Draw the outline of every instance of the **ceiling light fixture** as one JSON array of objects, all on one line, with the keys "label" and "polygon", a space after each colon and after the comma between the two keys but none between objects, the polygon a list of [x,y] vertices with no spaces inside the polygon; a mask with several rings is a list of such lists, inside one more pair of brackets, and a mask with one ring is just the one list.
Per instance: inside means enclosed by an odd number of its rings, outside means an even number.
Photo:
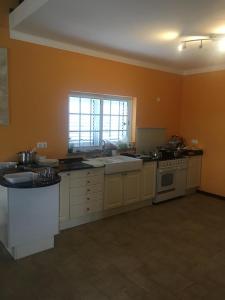
[{"label": "ceiling light fixture", "polygon": [[177,37],[178,39],[179,33],[175,31],[168,31],[161,33],[159,36],[160,40],[167,41],[171,41],[176,39]]},{"label": "ceiling light fixture", "polygon": [[225,52],[225,38],[221,39],[218,43],[219,51],[221,52]]},{"label": "ceiling light fixture", "polygon": [[193,38],[195,37],[185,40],[183,40],[178,46],[178,51],[180,52],[189,47],[187,46],[190,45],[194,46],[193,45],[197,44],[198,48],[201,49],[202,49],[205,42],[212,41],[217,41],[218,43],[218,47],[219,51],[224,52],[225,52],[225,35],[218,34],[214,34],[206,37]]}]

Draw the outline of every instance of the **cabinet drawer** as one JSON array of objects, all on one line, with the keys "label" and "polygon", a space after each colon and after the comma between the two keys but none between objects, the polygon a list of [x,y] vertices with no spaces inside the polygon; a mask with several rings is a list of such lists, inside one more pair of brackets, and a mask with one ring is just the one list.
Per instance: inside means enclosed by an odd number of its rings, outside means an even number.
[{"label": "cabinet drawer", "polygon": [[93,169],[82,170],[78,171],[72,171],[70,172],[70,176],[72,180],[74,179],[78,179],[78,178],[95,176],[99,175],[103,176],[104,174],[104,170],[103,168],[97,169],[93,168]]},{"label": "cabinet drawer", "polygon": [[91,194],[89,193],[81,195],[78,195],[74,194],[73,197],[71,195],[70,200],[70,205],[74,205],[79,204],[86,202],[101,201],[103,198],[103,192],[99,192],[97,193],[91,193]]},{"label": "cabinet drawer", "polygon": [[87,173],[88,178],[90,176],[95,176],[99,175],[100,176],[104,176],[104,168],[92,168],[94,169],[90,169],[86,171]]},{"label": "cabinet drawer", "polygon": [[79,171],[72,171],[70,172],[70,176],[71,180],[76,180],[87,176],[87,174],[86,170],[81,170]]},{"label": "cabinet drawer", "polygon": [[71,219],[83,216],[87,213],[86,204],[87,203],[81,203],[83,204],[71,205],[70,206],[70,217]]},{"label": "cabinet drawer", "polygon": [[88,176],[86,182],[87,185],[101,184],[99,183],[103,184],[104,178],[104,177],[98,174],[95,175],[97,176]]},{"label": "cabinet drawer", "polygon": [[201,165],[201,156],[192,156],[194,157],[189,157],[188,160],[188,167],[195,168],[196,168],[196,165],[199,165],[197,166]]},{"label": "cabinet drawer", "polygon": [[[70,203],[72,204],[76,204],[81,203],[87,200],[87,201],[95,199],[102,199],[103,195],[103,190],[96,188],[96,186],[95,186],[89,191],[88,192],[86,187],[78,189],[74,188],[70,190]],[[95,187],[96,189],[93,188]]]},{"label": "cabinet drawer", "polygon": [[103,201],[103,192],[99,192],[97,193],[87,194],[85,200],[88,202],[86,203],[92,202]]},{"label": "cabinet drawer", "polygon": [[103,191],[103,184],[94,184],[96,185],[91,185],[86,187],[86,190],[88,194],[95,193]]},{"label": "cabinet drawer", "polygon": [[87,198],[86,194],[79,195],[75,194],[74,194],[70,196],[70,205],[74,205],[84,203],[87,199]]},{"label": "cabinet drawer", "polygon": [[104,210],[103,209],[103,201],[101,200],[97,201],[85,202],[84,203],[75,205],[71,205],[70,208],[70,217],[71,219],[81,217],[87,215],[87,214],[96,212]]},{"label": "cabinet drawer", "polygon": [[87,207],[86,211],[87,209],[87,213],[92,213],[100,211],[104,210],[103,209],[103,200],[99,200],[101,201],[91,201],[89,204],[88,202],[86,207]]},{"label": "cabinet drawer", "polygon": [[103,191],[103,185],[101,184],[97,184],[95,185],[91,185],[87,186],[85,185],[78,188],[79,187],[74,187],[70,188],[70,197],[75,197],[80,195],[84,195],[98,192]]},{"label": "cabinet drawer", "polygon": [[70,189],[70,198],[78,197],[81,196],[86,195],[87,191],[87,187],[86,186],[82,186],[78,188],[76,186],[74,189],[74,187]]},{"label": "cabinet drawer", "polygon": [[70,181],[70,187],[73,188],[77,187],[78,188],[83,186],[85,187],[87,181],[86,177],[76,178],[72,178],[71,176]]},{"label": "cabinet drawer", "polygon": [[70,176],[70,187],[75,187],[86,186],[101,183],[103,184],[104,177],[99,174],[94,175],[96,176],[92,176],[78,177]]}]

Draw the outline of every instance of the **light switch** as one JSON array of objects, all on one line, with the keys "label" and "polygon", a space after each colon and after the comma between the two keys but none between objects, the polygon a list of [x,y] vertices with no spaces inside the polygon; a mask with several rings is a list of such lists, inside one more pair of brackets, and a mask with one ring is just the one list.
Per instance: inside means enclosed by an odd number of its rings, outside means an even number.
[{"label": "light switch", "polygon": [[43,149],[47,148],[47,142],[38,142],[37,145],[38,150],[39,149]]}]

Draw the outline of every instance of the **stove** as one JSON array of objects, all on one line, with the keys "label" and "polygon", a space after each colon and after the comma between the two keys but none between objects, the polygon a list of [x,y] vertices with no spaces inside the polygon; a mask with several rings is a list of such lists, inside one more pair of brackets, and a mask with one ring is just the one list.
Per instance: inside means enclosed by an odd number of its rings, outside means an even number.
[{"label": "stove", "polygon": [[183,151],[181,150],[174,149],[168,148],[164,148],[166,149],[160,149],[158,152],[158,160],[175,160],[173,159],[183,158],[184,156]]},{"label": "stove", "polygon": [[164,201],[185,195],[186,191],[187,164],[187,158],[177,158],[175,159],[164,160],[158,161],[157,176],[156,196],[153,202],[156,203]]}]

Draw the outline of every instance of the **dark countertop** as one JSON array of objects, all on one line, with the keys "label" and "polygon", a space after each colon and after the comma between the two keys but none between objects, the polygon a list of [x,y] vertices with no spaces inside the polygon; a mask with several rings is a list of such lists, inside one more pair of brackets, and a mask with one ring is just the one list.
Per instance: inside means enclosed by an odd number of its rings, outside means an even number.
[{"label": "dark countertop", "polygon": [[55,175],[53,179],[47,180],[46,181],[40,180],[40,181],[38,180],[21,183],[18,183],[14,184],[10,183],[2,176],[0,176],[0,185],[1,185],[8,188],[26,189],[39,188],[41,188],[51,186],[57,184],[61,181],[61,177],[59,175]]},{"label": "dark countertop", "polygon": [[43,167],[26,167],[22,168],[18,167],[19,168],[4,169],[0,170],[0,185],[9,188],[19,188],[23,189],[36,188],[40,188],[49,186],[57,184],[61,181],[61,177],[56,173],[54,171],[54,176],[51,177],[53,178],[37,178],[36,180],[27,182],[19,183],[14,184],[7,181],[4,177],[4,175],[9,174],[25,172],[32,172],[36,173],[41,169],[43,169]]},{"label": "dark countertop", "polygon": [[28,166],[17,166],[17,168],[5,169],[0,170],[0,185],[1,185],[8,188],[40,188],[49,186],[54,185],[60,182],[62,178],[57,173],[75,170],[89,169],[94,167],[92,166],[82,162],[73,162],[71,163],[64,163],[59,165],[59,166],[52,168],[54,174],[53,178],[49,179],[42,179],[21,183],[13,184],[8,182],[4,177],[4,175],[12,173],[27,172],[31,172],[31,171],[36,173],[43,169],[47,167],[49,168],[49,166],[40,166],[36,164],[35,164]]},{"label": "dark countertop", "polygon": [[152,162],[156,161],[157,162],[159,161],[172,159],[185,158],[195,156],[202,156],[203,154],[203,150],[199,149],[197,150],[183,150],[183,151],[180,156],[172,158],[160,158],[154,157],[147,155],[138,154],[132,153],[122,153],[121,155],[129,156],[131,157],[138,158],[143,160],[143,163]]},{"label": "dark countertop", "polygon": [[72,163],[67,163],[59,164],[59,166],[54,168],[56,171],[57,172],[63,172],[76,170],[80,170],[93,168],[93,166],[83,162],[74,162]]},{"label": "dark countertop", "polygon": [[[85,162],[81,161],[73,161],[69,163],[63,162],[59,166],[52,168],[55,174],[53,178],[49,180],[38,180],[22,183],[12,184],[5,180],[4,176],[5,174],[23,172],[30,171],[34,172],[38,172],[39,170],[50,166],[40,166],[36,164],[29,166],[19,166],[16,168],[8,169],[4,169],[0,170],[0,185],[9,188],[40,188],[49,186],[57,184],[61,181],[61,177],[57,173],[78,170],[89,169],[94,167]],[[159,159],[145,155],[135,155],[135,154],[131,157],[134,157],[142,159],[144,163],[150,162],[159,161]],[[191,151],[186,153],[182,156],[180,158],[184,157],[199,156],[203,155],[203,152],[198,151],[194,152],[195,151]],[[124,153],[123,155],[131,156],[130,154]]]}]

